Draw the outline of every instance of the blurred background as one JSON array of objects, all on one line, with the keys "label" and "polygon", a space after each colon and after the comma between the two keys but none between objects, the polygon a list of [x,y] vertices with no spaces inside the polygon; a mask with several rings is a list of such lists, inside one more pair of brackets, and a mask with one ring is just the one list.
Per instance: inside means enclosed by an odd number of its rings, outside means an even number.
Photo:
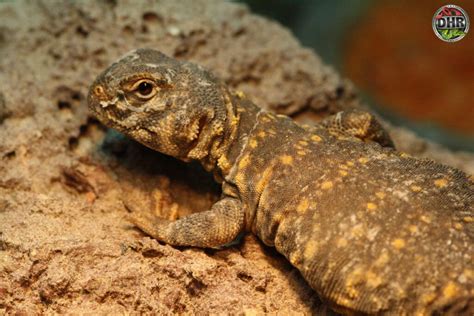
[{"label": "blurred background", "polygon": [[360,91],[365,101],[380,115],[393,123],[413,129],[417,134],[456,150],[474,151],[474,26],[460,42],[446,43],[436,37],[432,28],[432,19],[437,9],[446,4],[457,4],[474,18],[474,0],[454,1],[424,0],[415,1],[395,0],[285,0],[265,1],[261,0],[241,0],[255,12],[276,20],[290,29],[293,33],[305,46],[313,48],[326,63],[330,64],[344,76],[352,80]]}]

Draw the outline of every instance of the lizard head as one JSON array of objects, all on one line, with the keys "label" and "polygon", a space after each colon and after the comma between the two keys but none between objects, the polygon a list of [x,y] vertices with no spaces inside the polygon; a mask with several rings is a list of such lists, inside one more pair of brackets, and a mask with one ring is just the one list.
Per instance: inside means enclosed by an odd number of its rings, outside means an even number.
[{"label": "lizard head", "polygon": [[187,62],[182,62],[166,56],[160,52],[149,49],[139,49],[128,53],[100,74],[89,89],[88,102],[91,112],[104,124],[119,131],[153,149],[183,160],[202,159],[207,156],[217,140],[223,135],[228,108],[224,88],[220,81],[207,71],[197,65]]}]

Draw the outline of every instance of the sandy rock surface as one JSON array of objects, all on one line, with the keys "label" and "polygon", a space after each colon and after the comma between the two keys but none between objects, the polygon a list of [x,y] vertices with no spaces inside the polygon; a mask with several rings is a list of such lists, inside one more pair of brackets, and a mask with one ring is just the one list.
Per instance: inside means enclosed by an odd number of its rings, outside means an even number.
[{"label": "sandy rock surface", "polygon": [[[85,99],[88,87],[94,77],[110,63],[131,49],[142,47],[156,48],[176,57],[195,61],[211,69],[236,89],[243,91],[259,105],[310,122],[341,109],[361,106],[350,83],[342,79],[313,52],[304,48],[280,25],[252,14],[242,5],[209,0],[189,1],[130,1],[32,2],[0,3],[0,313],[55,313],[64,312],[129,313],[142,312],[165,313],[279,313],[325,314],[328,310],[317,298],[296,270],[280,255],[250,235],[244,236],[240,243],[221,250],[208,250],[169,247],[147,237],[132,227],[125,218],[131,209],[145,209],[165,217],[174,218],[205,209],[218,197],[220,190],[211,177],[195,164],[184,164],[154,152],[105,128],[88,115]],[[474,156],[466,153],[454,153],[423,140],[400,128],[390,128],[397,144],[402,150],[417,156],[430,157],[455,166],[474,174]]]}]

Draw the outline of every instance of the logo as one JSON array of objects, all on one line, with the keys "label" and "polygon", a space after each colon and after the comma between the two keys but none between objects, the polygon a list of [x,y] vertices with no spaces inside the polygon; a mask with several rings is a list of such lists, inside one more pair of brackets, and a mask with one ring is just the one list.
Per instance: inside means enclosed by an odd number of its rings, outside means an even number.
[{"label": "logo", "polygon": [[454,5],[449,4],[441,7],[436,12],[433,17],[432,24],[433,29],[437,37],[446,42],[455,42],[461,40],[467,33],[469,29],[469,19],[467,14],[461,7]]}]

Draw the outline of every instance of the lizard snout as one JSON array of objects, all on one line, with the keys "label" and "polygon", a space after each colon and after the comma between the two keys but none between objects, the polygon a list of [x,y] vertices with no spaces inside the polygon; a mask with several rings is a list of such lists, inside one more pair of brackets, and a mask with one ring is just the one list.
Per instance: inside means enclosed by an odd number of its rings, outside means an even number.
[{"label": "lizard snout", "polygon": [[117,100],[117,98],[112,99],[112,97],[108,94],[106,89],[102,84],[98,83],[94,85],[93,85],[90,90],[88,100],[89,98],[89,105],[93,107],[97,107],[98,106],[105,109],[106,108],[110,106],[115,104]]}]

